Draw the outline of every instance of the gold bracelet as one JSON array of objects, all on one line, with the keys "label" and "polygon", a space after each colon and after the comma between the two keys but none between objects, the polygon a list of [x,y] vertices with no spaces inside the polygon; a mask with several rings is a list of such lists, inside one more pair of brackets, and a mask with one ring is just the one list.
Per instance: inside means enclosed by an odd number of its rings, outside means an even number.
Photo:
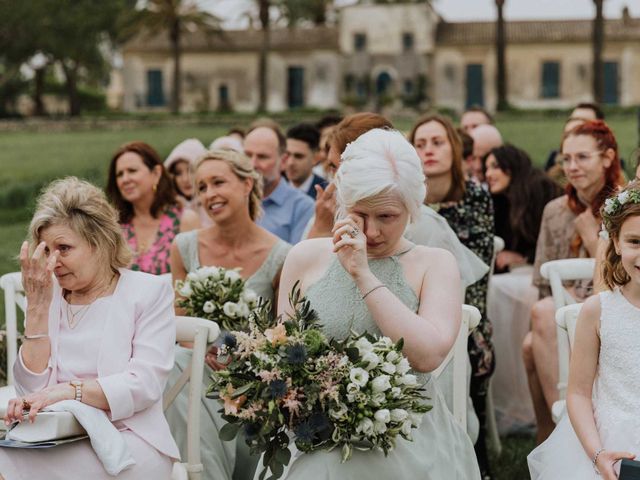
[{"label": "gold bracelet", "polygon": [[362,296],[363,301],[368,295],[369,295],[376,290],[380,288],[386,287],[386,285],[384,284],[380,284],[372,288]]}]

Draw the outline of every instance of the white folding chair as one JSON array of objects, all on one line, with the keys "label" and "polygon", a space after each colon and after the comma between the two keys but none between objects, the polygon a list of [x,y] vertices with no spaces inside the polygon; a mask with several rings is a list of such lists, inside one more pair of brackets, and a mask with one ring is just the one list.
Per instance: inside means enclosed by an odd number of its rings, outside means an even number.
[{"label": "white folding chair", "polygon": [[[497,423],[495,415],[495,407],[493,398],[491,377],[490,378],[487,392],[486,405],[486,425],[490,443],[494,451],[499,456],[502,450],[500,437],[498,432]],[[505,242],[500,236],[494,236],[494,246],[489,275],[489,282],[494,272],[496,258],[499,252],[503,251],[505,247]]]},{"label": "white folding chair", "polygon": [[[578,316],[582,307],[583,303],[573,303],[575,304],[566,305],[560,308],[556,311],[555,320],[559,331],[558,339],[569,345],[569,356],[574,343],[575,336],[575,332]],[[562,417],[566,409],[566,400],[562,399],[555,402],[552,406],[552,418],[557,424]]]},{"label": "white folding chair", "polygon": [[[14,385],[13,366],[16,360],[17,356],[18,330],[17,326],[18,318],[18,308],[24,313],[26,309],[26,301],[22,285],[20,272],[13,272],[0,276],[0,286],[4,291],[5,324],[6,334],[7,372],[7,385],[0,388],[0,414],[4,415],[9,400],[16,397],[16,393]],[[0,421],[0,429],[4,429],[4,423]]]},{"label": "white folding chair", "polygon": [[453,414],[455,418],[465,431],[467,430],[467,399],[469,394],[467,381],[468,347],[467,339],[470,332],[479,324],[481,316],[477,308],[463,303],[462,308],[462,318],[459,332],[452,348],[449,352],[440,366],[431,373],[436,380],[442,373],[451,360],[453,364]]},{"label": "white folding chair", "polygon": [[171,480],[198,480],[202,478],[203,467],[200,454],[200,409],[202,393],[202,377],[204,373],[204,360],[208,343],[212,343],[218,336],[220,331],[217,324],[209,320],[191,317],[177,316],[176,321],[176,337],[178,342],[193,342],[193,352],[190,365],[184,370],[174,385],[167,390],[163,399],[163,405],[164,411],[170,406],[188,381],[189,389],[187,423],[187,457],[186,462],[174,463]]},{"label": "white folding chair", "polygon": [[[588,280],[593,278],[595,259],[565,259],[546,262],[541,267],[541,275],[549,281],[556,311],[567,305],[575,304],[576,300],[563,285],[564,281]],[[569,364],[569,340],[565,331],[557,324],[558,371],[558,381],[559,401],[552,406],[552,418],[557,422],[564,412]]]}]

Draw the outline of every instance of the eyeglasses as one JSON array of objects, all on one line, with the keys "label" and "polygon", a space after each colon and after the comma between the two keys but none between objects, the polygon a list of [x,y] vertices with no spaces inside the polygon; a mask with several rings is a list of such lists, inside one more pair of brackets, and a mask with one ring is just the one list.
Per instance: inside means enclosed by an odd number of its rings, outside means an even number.
[{"label": "eyeglasses", "polygon": [[573,160],[578,165],[582,165],[586,164],[591,161],[595,157],[599,157],[603,152],[598,151],[589,153],[585,152],[580,152],[572,156],[570,155],[560,155],[560,161],[563,166],[569,166]]}]

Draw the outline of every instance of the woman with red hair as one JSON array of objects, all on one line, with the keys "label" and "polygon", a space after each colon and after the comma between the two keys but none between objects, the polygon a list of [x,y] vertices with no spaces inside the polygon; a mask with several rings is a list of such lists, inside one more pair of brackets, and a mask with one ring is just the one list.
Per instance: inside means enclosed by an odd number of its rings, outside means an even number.
[{"label": "woman with red hair", "polygon": [[[621,177],[620,163],[616,139],[610,128],[601,120],[580,123],[564,135],[561,145],[561,156],[564,173],[567,178],[566,194],[549,202],[544,210],[537,245],[534,266],[533,283],[539,290],[540,300],[533,306],[531,318],[531,330],[523,343],[523,355],[537,422],[537,442],[542,443],[555,427],[551,415],[551,407],[559,398],[557,341],[555,319],[555,309],[548,281],[540,275],[540,266],[547,261],[569,258],[595,257],[598,246],[598,235],[601,223],[599,211],[606,198],[619,187]],[[591,294],[590,281],[589,285],[575,284],[572,288],[573,295],[579,302]]]}]

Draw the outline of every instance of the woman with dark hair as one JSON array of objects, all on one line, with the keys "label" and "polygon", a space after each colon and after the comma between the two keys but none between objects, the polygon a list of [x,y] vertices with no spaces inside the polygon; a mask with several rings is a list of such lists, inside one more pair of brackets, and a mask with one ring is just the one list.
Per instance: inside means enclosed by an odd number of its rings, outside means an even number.
[{"label": "woman with dark hair", "polygon": [[498,253],[496,258],[495,273],[507,272],[513,266],[533,263],[543,210],[547,203],[561,194],[561,189],[542,172],[534,168],[526,152],[512,145],[508,144],[491,150],[483,166],[483,171],[494,203],[495,233],[505,241],[505,249]]},{"label": "woman with dark hair", "polygon": [[492,380],[494,406],[499,423],[498,427],[501,432],[514,431],[532,423],[534,418],[527,381],[519,347],[529,331],[531,308],[538,298],[537,290],[532,284],[533,265],[543,209],[548,202],[562,193],[560,187],[542,172],[534,168],[526,152],[508,144],[491,150],[483,164],[483,173],[492,196],[495,214],[496,234],[504,240],[506,246],[496,256],[495,273],[490,280],[487,305],[487,313],[494,327],[493,341],[496,355],[499,359]]},{"label": "woman with dark hair", "polygon": [[136,141],[125,144],[118,149],[112,158],[109,168],[106,193],[118,212],[123,234],[134,255],[130,269],[156,274],[165,274],[170,272],[169,254],[172,240],[178,232],[190,230],[199,227],[199,220],[197,214],[190,210],[186,210],[177,202],[175,190],[158,154],[151,146],[143,142]]},{"label": "woman with dark hair", "polygon": [[[465,180],[462,161],[462,142],[452,123],[448,118],[438,115],[426,115],[419,119],[410,132],[409,138],[423,163],[423,170],[427,180],[427,191],[425,203],[435,209],[448,223],[463,244],[481,258],[487,265],[491,263],[494,239],[494,213],[490,194],[474,181]],[[471,334],[469,342],[469,353],[472,371],[470,395],[480,422],[480,433],[475,447],[481,471],[484,475],[489,474],[489,469],[485,441],[485,425],[486,397],[489,380],[494,368],[493,346],[491,341],[492,327],[486,315],[486,302],[488,282],[488,275],[484,275],[481,279],[468,287],[466,291],[465,303],[475,306],[480,310],[482,317],[480,324]]]},{"label": "woman with dark hair", "polygon": [[[533,283],[538,289],[540,299],[531,310],[531,332],[527,335],[523,344],[523,355],[538,427],[537,439],[539,444],[546,439],[555,426],[551,417],[551,407],[559,398],[558,385],[558,364],[555,310],[548,281],[541,276],[540,267],[545,262],[558,259],[586,257],[595,257],[598,246],[598,235],[601,223],[599,211],[606,198],[617,189],[620,183],[620,163],[615,136],[605,122],[598,120],[585,122],[576,126],[564,135],[560,150],[564,172],[568,180],[564,195],[549,202],[543,211],[534,264]],[[572,290],[575,298],[580,301],[590,295],[591,285],[576,284]]]}]

